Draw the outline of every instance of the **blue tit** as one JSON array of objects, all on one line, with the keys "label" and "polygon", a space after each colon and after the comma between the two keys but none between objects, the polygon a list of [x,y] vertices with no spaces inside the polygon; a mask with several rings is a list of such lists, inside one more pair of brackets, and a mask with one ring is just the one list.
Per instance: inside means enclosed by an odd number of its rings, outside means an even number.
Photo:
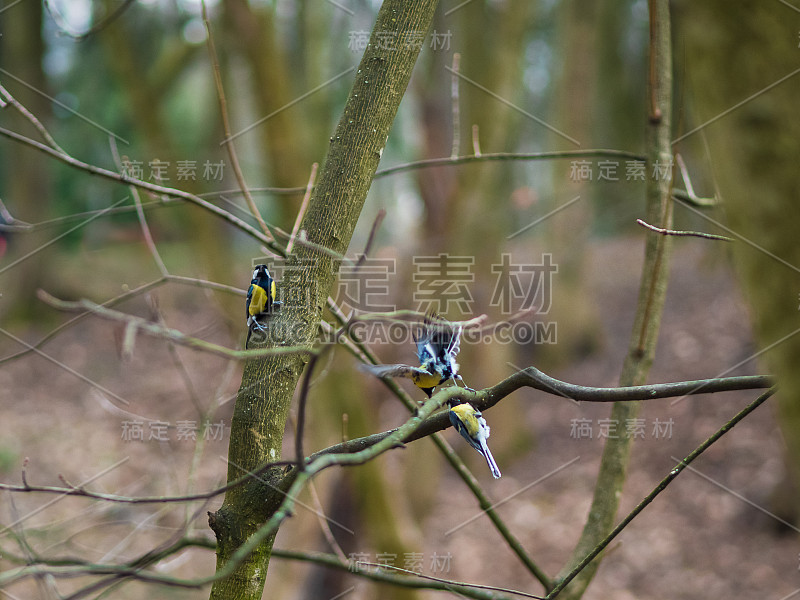
[{"label": "blue tit", "polygon": [[460,349],[461,325],[454,325],[439,317],[435,312],[431,311],[425,317],[422,328],[416,333],[414,337],[417,348],[416,352],[420,364],[420,368],[426,372],[427,377],[421,374],[413,378],[415,384],[419,387],[430,397],[435,387],[449,380],[459,378],[458,373],[459,366],[455,359]]},{"label": "blue tit", "polygon": [[255,267],[250,285],[247,292],[246,309],[248,332],[246,348],[254,329],[264,331],[263,325],[259,322],[259,318],[268,316],[282,304],[276,300],[276,285],[266,266],[262,264]]},{"label": "blue tit", "polygon": [[487,444],[487,439],[490,435],[490,429],[481,413],[470,404],[465,402],[460,404],[451,403],[448,413],[450,421],[454,427],[468,443],[480,453],[486,460],[494,478],[500,478],[501,474]]},{"label": "blue tit", "polygon": [[365,365],[364,369],[380,378],[389,377],[410,377],[415,385],[424,391],[429,398],[433,395],[434,388],[449,380],[462,380],[458,373],[458,365],[455,360],[460,348],[461,325],[455,325],[446,321],[431,311],[426,315],[422,325],[414,334],[414,338],[419,367],[404,364],[384,365]]}]

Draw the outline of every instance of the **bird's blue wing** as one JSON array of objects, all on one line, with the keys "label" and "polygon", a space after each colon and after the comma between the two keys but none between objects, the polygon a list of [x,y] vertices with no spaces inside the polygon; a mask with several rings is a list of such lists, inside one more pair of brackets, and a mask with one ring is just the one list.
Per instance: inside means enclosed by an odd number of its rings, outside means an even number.
[{"label": "bird's blue wing", "polygon": [[252,283],[251,283],[248,289],[246,299],[246,315],[249,321],[250,315],[251,317],[249,310],[252,299],[254,288]]}]

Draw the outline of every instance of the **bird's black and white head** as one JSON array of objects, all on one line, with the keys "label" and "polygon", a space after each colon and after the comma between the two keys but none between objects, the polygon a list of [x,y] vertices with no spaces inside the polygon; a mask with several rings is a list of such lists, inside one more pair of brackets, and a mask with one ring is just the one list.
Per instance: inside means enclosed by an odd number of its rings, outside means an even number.
[{"label": "bird's black and white head", "polygon": [[251,278],[255,281],[258,280],[262,280],[270,278],[270,274],[268,269],[266,265],[261,264],[256,266],[253,272],[253,277]]},{"label": "bird's black and white head", "polygon": [[415,339],[417,346],[417,355],[421,366],[432,373],[436,372],[441,375],[442,382],[456,377],[458,370],[458,365],[455,359],[460,349],[460,338],[462,327],[448,322],[433,312],[429,312],[426,316],[422,326],[415,335]]}]

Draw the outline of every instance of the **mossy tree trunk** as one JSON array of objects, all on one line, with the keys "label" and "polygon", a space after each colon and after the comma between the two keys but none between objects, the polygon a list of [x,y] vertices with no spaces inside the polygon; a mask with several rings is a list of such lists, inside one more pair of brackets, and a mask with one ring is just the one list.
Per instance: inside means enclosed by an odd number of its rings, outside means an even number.
[{"label": "mossy tree trunk", "polygon": [[[355,81],[330,144],[329,152],[301,226],[310,241],[342,255],[346,252],[399,105],[407,86],[421,46],[403,42],[428,33],[437,0],[409,3],[402,0],[386,0],[380,10],[368,45],[355,76]],[[283,436],[292,396],[306,361],[301,355],[274,356],[248,362],[245,366],[231,426],[228,480],[232,480],[280,457]],[[271,320],[271,343],[311,347],[335,280],[337,265],[333,257],[304,245],[297,245],[287,260],[285,272],[293,276],[283,283],[283,308]],[[210,516],[210,522],[217,536],[217,570],[224,566],[233,552],[268,519],[282,499],[283,490],[291,477],[285,477],[284,469],[276,467],[263,474],[260,480],[229,490],[220,510]],[[212,600],[257,599],[262,597],[273,538],[269,539],[239,565],[231,577],[216,582],[211,593]],[[396,41],[391,46],[385,42],[387,37]]]}]

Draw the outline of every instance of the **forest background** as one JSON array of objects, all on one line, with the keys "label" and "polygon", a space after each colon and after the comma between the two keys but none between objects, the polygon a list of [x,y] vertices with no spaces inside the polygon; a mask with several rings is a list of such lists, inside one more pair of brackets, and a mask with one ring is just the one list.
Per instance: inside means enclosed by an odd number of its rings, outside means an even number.
[{"label": "forest background", "polygon": [[[409,329],[368,315],[436,307],[451,320],[480,320],[466,329],[458,361],[466,384],[481,391],[530,366],[566,382],[609,389],[625,381],[648,275],[663,286],[663,310],[639,384],[768,374],[777,376],[781,390],[699,458],[612,541],[594,577],[568,593],[594,598],[790,597],[800,592],[797,485],[800,469],[799,339],[800,301],[796,152],[800,121],[796,113],[800,68],[800,7],[789,2],[506,0],[433,3],[429,26],[404,36],[379,27],[381,3],[347,0],[314,2],[223,0],[208,3],[208,24],[197,1],[110,2],[18,0],[0,6],[0,218],[0,407],[0,566],[0,593],[8,597],[207,598],[215,569],[214,538],[206,514],[220,509],[222,493],[186,502],[127,503],[65,494],[76,487],[116,497],[180,497],[220,489],[230,477],[229,446],[243,370],[244,296],[255,263],[268,263],[291,314],[292,265],[275,249],[289,243],[312,252],[314,235],[300,226],[336,146],[365,51],[420,53],[384,143],[370,150],[377,170],[343,251],[328,253],[338,267],[322,334],[341,333],[339,319],[359,316],[357,335],[373,357],[385,363],[414,361]],[[353,468],[325,469],[297,499],[295,518],[281,523],[266,579],[267,598],[421,598],[436,594],[390,578],[402,571],[542,595],[574,564],[607,449],[622,446],[619,508],[609,511],[614,524],[631,512],[680,461],[762,392],[751,389],[650,400],[627,416],[603,402],[578,402],[524,386],[484,412],[503,479],[493,481],[480,457],[450,429],[440,434],[474,476],[482,497],[427,438]],[[306,453],[400,426],[410,414],[395,392],[357,368],[366,355],[354,341],[313,357],[311,377],[295,391],[281,457],[291,461],[300,422]],[[198,583],[194,587],[99,570],[97,565],[131,565],[166,546],[147,571]],[[651,270],[645,248],[668,239],[650,226],[713,235],[669,237],[672,253]],[[660,190],[670,197],[670,220],[654,219],[648,194]],[[351,571],[352,561],[383,564],[381,584]],[[657,39],[668,45],[669,68],[653,64]],[[667,140],[668,155],[653,161],[653,139]],[[314,562],[317,551],[338,558],[339,569]],[[488,505],[506,525],[506,536],[484,512]],[[420,390],[399,382],[415,402]],[[129,176],[151,186],[127,186]],[[105,303],[115,315],[96,314]]]}]

